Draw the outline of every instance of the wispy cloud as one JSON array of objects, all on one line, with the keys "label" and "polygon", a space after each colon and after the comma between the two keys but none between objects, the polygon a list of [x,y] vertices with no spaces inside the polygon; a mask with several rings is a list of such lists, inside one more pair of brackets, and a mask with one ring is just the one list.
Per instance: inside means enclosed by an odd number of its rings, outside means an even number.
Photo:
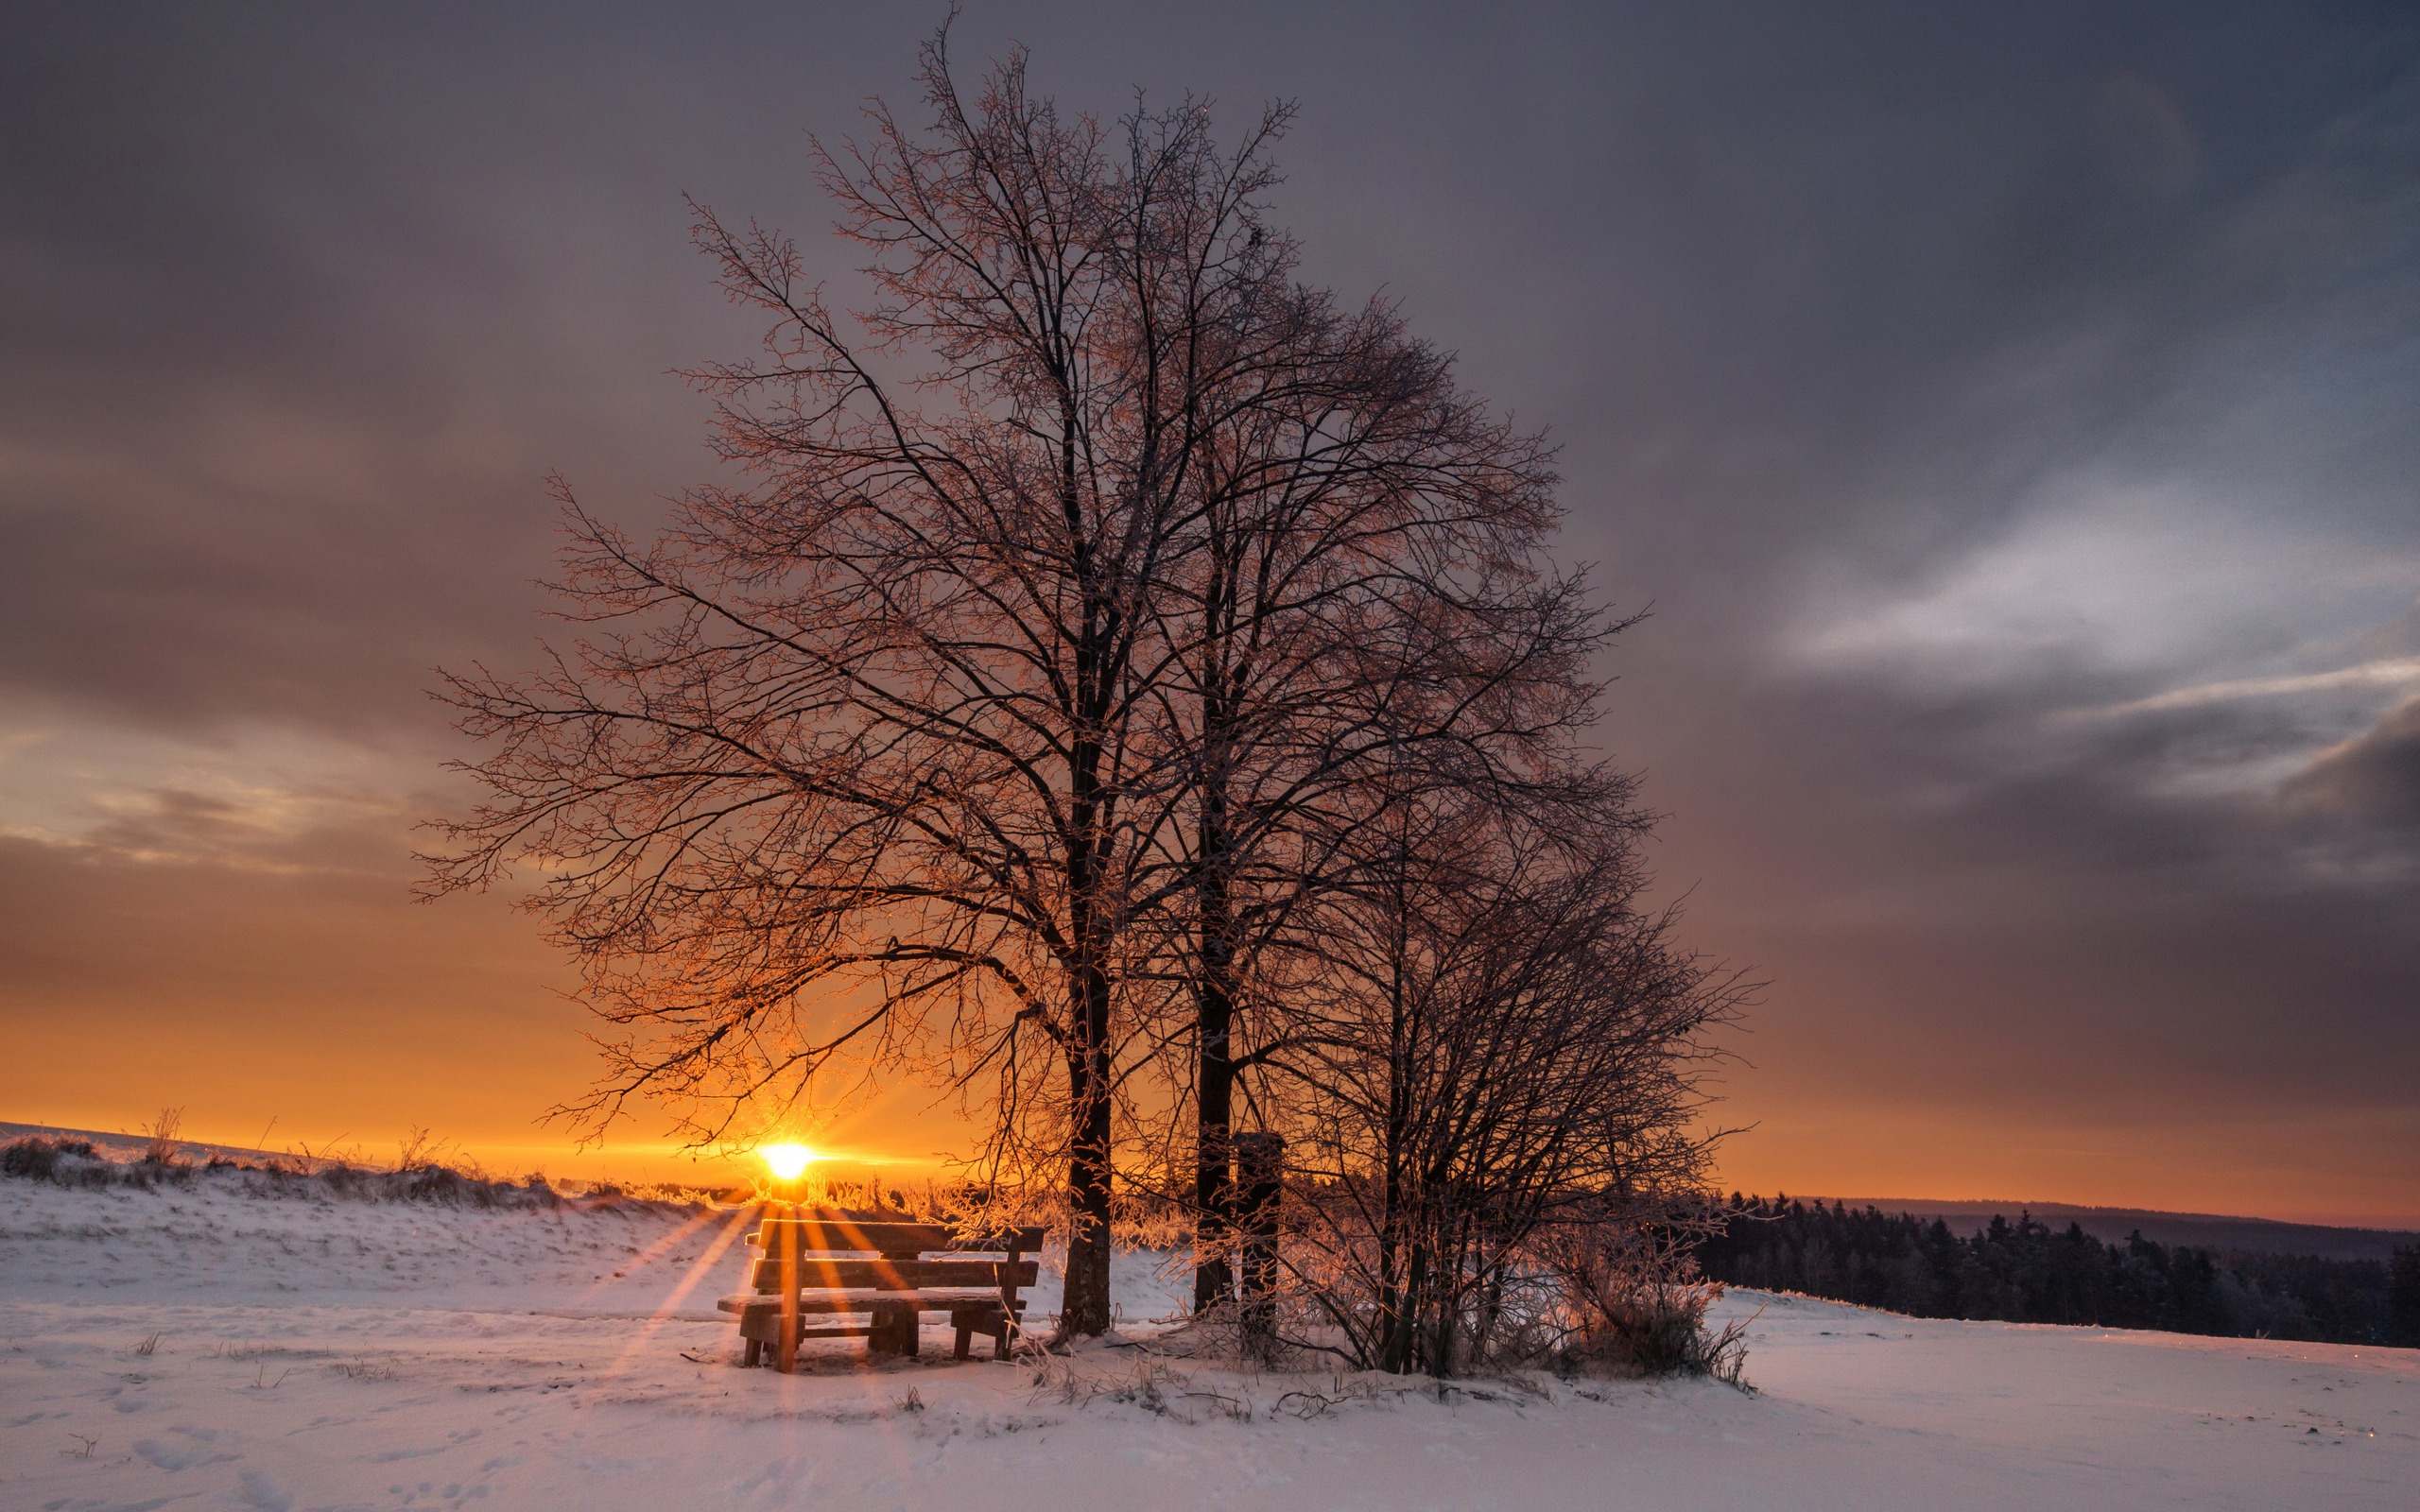
[{"label": "wispy cloud", "polygon": [[0,835],[69,851],[147,864],[198,865],[282,873],[389,871],[404,865],[405,841],[432,759],[415,748],[379,749],[310,730],[252,726],[204,740],[93,721],[71,711],[53,711],[10,729],[9,714],[0,714]]},{"label": "wispy cloud", "polygon": [[2361,688],[2394,688],[2420,681],[2420,657],[2382,659],[2325,672],[2214,681],[2179,688],[2150,696],[2109,705],[2062,712],[2067,717],[2107,718],[2237,702],[2249,699]]}]

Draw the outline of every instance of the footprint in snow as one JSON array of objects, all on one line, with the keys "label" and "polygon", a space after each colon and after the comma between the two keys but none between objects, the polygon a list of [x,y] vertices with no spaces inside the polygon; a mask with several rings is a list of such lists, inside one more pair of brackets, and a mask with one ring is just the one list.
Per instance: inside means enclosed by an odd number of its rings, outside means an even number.
[{"label": "footprint in snow", "polygon": [[235,1461],[242,1457],[241,1453],[216,1452],[211,1441],[217,1435],[204,1431],[179,1429],[185,1441],[179,1442],[172,1439],[147,1438],[137,1440],[132,1447],[136,1455],[164,1471],[176,1472],[190,1468]]},{"label": "footprint in snow", "polygon": [[243,1503],[263,1512],[290,1512],[294,1500],[293,1496],[278,1486],[269,1476],[256,1469],[246,1469],[240,1473],[240,1498]]}]

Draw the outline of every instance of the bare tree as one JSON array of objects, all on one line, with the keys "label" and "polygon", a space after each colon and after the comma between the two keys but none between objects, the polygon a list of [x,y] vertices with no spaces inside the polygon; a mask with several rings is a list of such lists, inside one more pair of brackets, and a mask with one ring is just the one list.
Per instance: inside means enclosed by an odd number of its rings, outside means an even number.
[{"label": "bare tree", "polygon": [[1192,1051],[1165,1064],[1178,1078],[1174,1108],[1192,1108],[1189,1197],[1196,1220],[1198,1308],[1225,1297],[1228,1148],[1237,1075],[1274,1044],[1272,1004],[1254,988],[1254,960],[1329,880],[1340,846],[1368,816],[1374,770],[1400,771],[1415,751],[1466,782],[1520,785],[1530,768],[1555,768],[1570,735],[1594,716],[1587,654],[1618,628],[1590,608],[1581,580],[1548,571],[1538,549],[1558,520],[1548,447],[1489,413],[1455,385],[1450,358],[1409,335],[1398,310],[1381,301],[1345,311],[1329,293],[1298,283],[1298,244],[1268,221],[1256,196],[1274,180],[1263,154],[1285,112],[1274,113],[1234,157],[1219,154],[1201,112],[1184,112],[1155,140],[1150,172],[1185,187],[1157,200],[1174,214],[1133,229],[1132,300],[1185,400],[1170,476],[1182,500],[1183,536],[1153,603],[1166,667],[1150,693],[1181,776],[1168,822],[1149,829],[1166,855],[1150,897],[1169,934],[1160,972],[1190,1013],[1168,1036]]},{"label": "bare tree", "polygon": [[567,1114],[596,1127],[641,1096],[666,1098],[701,1143],[801,1097],[817,1069],[845,1062],[928,1071],[992,1112],[977,1185],[998,1202],[1030,1201],[1055,1179],[1069,1227],[1068,1328],[1105,1328],[1117,1151],[1148,1124],[1134,1099],[1185,1123],[1206,1300],[1223,1294],[1221,1223],[1237,1074],[1295,1044],[1272,986],[1309,958],[1288,945],[1324,892],[1369,870],[1358,837],[1426,781],[1533,795],[1565,781],[1569,739],[1594,713],[1586,657],[1613,630],[1538,554],[1557,517],[1544,442],[1489,416],[1384,302],[1349,311],[1298,279],[1298,248],[1265,217],[1281,108],[1223,153],[1200,105],[1130,115],[1115,132],[1027,94],[1022,52],[994,69],[972,106],[959,95],[940,37],[923,54],[926,132],[876,107],[870,144],[816,152],[847,234],[872,249],[878,301],[848,322],[806,286],[791,242],[699,211],[698,235],[732,298],[771,320],[762,357],[693,374],[717,404],[718,450],[749,482],[691,491],[660,539],[634,541],[565,494],[567,617],[588,627],[534,677],[452,676],[447,695],[492,750],[472,767],[493,793],[433,862],[436,890],[488,885],[518,858],[538,865],[532,905],[582,965],[587,1001],[608,1022],[606,1078]]},{"label": "bare tree", "polygon": [[[1622,1220],[1692,1193],[1703,1179],[1708,1138],[1691,1129],[1700,1103],[1692,1072],[1713,1053],[1704,1036],[1737,1008],[1741,988],[1671,944],[1668,915],[1636,910],[1642,878],[1633,840],[1644,818],[1627,806],[1627,783],[1596,773],[1594,804],[1564,804],[1550,830],[1520,812],[1434,790],[1395,807],[1368,838],[1361,885],[1322,902],[1322,969],[1305,971],[1305,1023],[1286,1059],[1295,1088],[1297,1204],[1292,1260],[1305,1297],[1348,1356],[1368,1366],[1447,1374],[1564,1304],[1555,1260],[1573,1251],[1566,1229]],[[1582,807],[1594,807],[1596,825],[1576,822]]]},{"label": "bare tree", "polygon": [[[1186,465],[1203,400],[1191,345],[1161,329],[1160,267],[1173,254],[1234,259],[1243,289],[1261,252],[1230,223],[1257,180],[1207,154],[1191,111],[1130,118],[1119,154],[1098,124],[1028,96],[1021,52],[994,69],[973,109],[960,98],[938,37],[920,75],[936,125],[921,134],[876,107],[871,146],[817,152],[847,233],[873,249],[881,301],[857,315],[862,341],[808,288],[791,242],[700,213],[699,234],[734,299],[772,317],[764,358],[696,374],[717,403],[719,450],[756,482],[692,491],[663,539],[642,546],[566,501],[574,541],[562,592],[593,630],[536,677],[449,679],[465,728],[497,747],[473,768],[497,797],[450,832],[456,848],[435,863],[439,888],[487,885],[516,856],[543,863],[534,902],[584,965],[588,1001],[622,1032],[608,1044],[611,1075],[574,1115],[611,1120],[636,1095],[669,1094],[704,1141],[762,1098],[793,1099],[814,1070],[847,1053],[941,1069],[955,1086],[988,1092],[997,1118],[983,1177],[997,1194],[1063,1160],[1070,1250],[1063,1325],[1083,1332],[1106,1328],[1115,1104],[1136,1063],[1121,984],[1132,971],[1143,881],[1183,774],[1144,698],[1170,668],[1153,599],[1189,537]],[[1184,313],[1196,343],[1236,322],[1216,304]]]},{"label": "bare tree", "polygon": [[[1187,822],[1162,832],[1183,853],[1191,890],[1174,956],[1188,987],[1191,1009],[1198,1310],[1228,1297],[1227,1142],[1241,1077],[1282,1059],[1302,1026],[1292,1006],[1317,992],[1288,978],[1320,954],[1301,947],[1321,929],[1322,898],[1365,877],[1360,837],[1426,785],[1541,811],[1556,808],[1572,780],[1566,739],[1594,714],[1584,653],[1616,629],[1587,609],[1579,584],[1494,562],[1466,576],[1436,570],[1438,538],[1461,530],[1492,545],[1531,534],[1535,521],[1483,496],[1466,519],[1437,512],[1381,530],[1366,516],[1354,524],[1367,533],[1348,550],[1289,520],[1255,521],[1240,531],[1253,556],[1282,545],[1310,558],[1227,591],[1226,624],[1197,642],[1170,700],[1180,705],[1178,749],[1189,757]],[[1426,489],[1409,491],[1424,505],[1439,502]]]}]

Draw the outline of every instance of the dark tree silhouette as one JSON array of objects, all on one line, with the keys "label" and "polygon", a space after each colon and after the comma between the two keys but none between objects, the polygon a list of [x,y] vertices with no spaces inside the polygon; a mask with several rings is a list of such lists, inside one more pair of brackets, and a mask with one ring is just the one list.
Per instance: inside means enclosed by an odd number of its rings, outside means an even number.
[{"label": "dark tree silhouette", "polygon": [[1152,600],[1185,533],[1183,434],[1195,400],[1148,299],[1152,236],[1198,213],[1199,179],[1162,171],[1192,148],[1184,122],[1137,115],[1116,157],[1102,128],[1028,96],[1022,54],[994,71],[973,109],[960,98],[937,38],[921,73],[936,126],[919,134],[877,106],[870,146],[817,153],[847,233],[873,249],[881,301],[856,315],[862,341],[808,288],[791,242],[700,213],[698,234],[733,299],[772,317],[764,357],[695,375],[717,402],[719,451],[756,482],[692,491],[663,539],[641,546],[569,504],[573,544],[563,593],[593,631],[534,679],[451,678],[466,728],[498,747],[474,768],[498,798],[453,830],[440,886],[484,885],[516,855],[544,863],[535,902],[586,968],[589,1001],[625,1032],[609,1046],[613,1074],[575,1114],[610,1119],[639,1093],[668,1094],[693,1108],[692,1134],[710,1139],[763,1097],[794,1098],[812,1071],[849,1052],[939,1068],[959,1087],[992,1078],[995,1129],[983,1177],[992,1194],[1028,1191],[1039,1171],[1062,1160],[1070,1246],[1064,1323],[1084,1332],[1107,1327],[1114,1106],[1132,1067],[1122,1005],[1148,832],[1170,804],[1179,771],[1143,701],[1169,669]]},{"label": "dark tree silhouette", "polygon": [[872,249],[877,300],[849,321],[805,286],[793,243],[699,209],[697,233],[731,298],[771,321],[761,357],[692,374],[717,404],[717,447],[746,483],[692,490],[660,539],[635,541],[562,493],[571,541],[561,593],[582,632],[533,677],[449,676],[446,694],[490,753],[471,767],[492,793],[432,861],[435,890],[489,885],[517,860],[536,864],[533,906],[583,966],[586,1001],[609,1022],[607,1076],[566,1115],[598,1127],[640,1096],[666,1098],[705,1143],[796,1103],[818,1069],[841,1064],[923,1071],[988,1110],[990,1134],[966,1190],[994,1210],[1055,1206],[1070,1234],[1064,1327],[1104,1330],[1119,1151],[1142,1149],[1195,1228],[1204,1306],[1226,1295],[1228,1149],[1238,1074],[1308,1043],[1273,984],[1300,974],[1332,893],[1368,884],[1361,837],[1422,793],[1448,789],[1530,824],[1590,774],[1571,747],[1595,712],[1587,657],[1615,629],[1540,553],[1557,518],[1545,443],[1489,416],[1383,301],[1350,310],[1298,279],[1298,248],[1265,217],[1283,107],[1222,152],[1198,102],[1103,126],[1028,95],[1021,51],[994,68],[971,104],[952,79],[942,34],[923,52],[925,131],[876,106],[869,144],[815,151],[846,235]]}]

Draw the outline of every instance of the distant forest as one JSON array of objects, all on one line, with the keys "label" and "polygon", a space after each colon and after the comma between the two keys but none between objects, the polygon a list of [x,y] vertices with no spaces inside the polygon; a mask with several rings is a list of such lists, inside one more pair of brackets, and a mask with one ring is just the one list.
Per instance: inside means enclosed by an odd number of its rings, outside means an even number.
[{"label": "distant forest", "polygon": [[1701,1242],[1700,1263],[1708,1279],[1740,1286],[1790,1291],[1921,1316],[2147,1329],[2200,1334],[2420,1347],[2420,1248],[2398,1248],[2390,1262],[2169,1246],[2135,1234],[2122,1243],[2102,1243],[2072,1223],[2062,1231],[2022,1214],[2013,1223],[2000,1214],[1963,1239],[1938,1217],[1928,1223],[1910,1214],[1732,1194],[1727,1227]]}]

